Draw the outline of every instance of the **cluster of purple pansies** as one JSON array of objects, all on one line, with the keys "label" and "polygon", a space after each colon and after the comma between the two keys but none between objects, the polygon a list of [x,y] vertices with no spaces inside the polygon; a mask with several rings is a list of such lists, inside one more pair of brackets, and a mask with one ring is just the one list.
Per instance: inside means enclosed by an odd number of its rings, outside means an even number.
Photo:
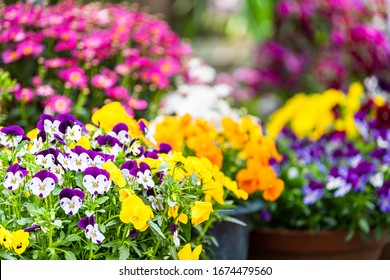
[{"label": "cluster of purple pansies", "polygon": [[[371,99],[367,99],[355,115],[356,125],[362,137],[353,140],[349,139],[343,131],[334,131],[322,136],[318,141],[313,141],[306,138],[301,139],[296,137],[288,128],[284,129],[281,138],[286,152],[284,160],[284,166],[296,171],[296,167],[303,167],[306,184],[302,187],[303,201],[306,205],[312,205],[327,195],[336,198],[344,197],[350,193],[370,193],[377,197],[375,202],[383,212],[390,212],[389,202],[390,192],[389,194],[390,174],[389,170],[390,160],[390,108],[388,102],[378,105]],[[291,171],[289,177],[299,176]]]},{"label": "cluster of purple pansies", "polygon": [[[141,159],[158,159],[160,154],[169,154],[172,150],[170,145],[162,143],[158,146],[146,147],[144,143],[151,139],[146,125],[143,121],[139,121],[139,129],[143,138],[132,138],[127,124],[119,123],[110,131],[105,132],[97,127],[89,128],[93,131],[88,131],[85,125],[80,122],[72,114],[60,114],[56,117],[46,114],[42,114],[38,123],[30,138],[26,136],[23,129],[17,126],[5,127],[1,128],[1,145],[7,149],[13,149],[25,140],[24,144],[16,155],[16,163],[6,168],[3,184],[5,189],[11,192],[18,190],[21,186],[28,186],[27,190],[40,199],[52,203],[53,198],[58,198],[60,207],[66,215],[73,216],[85,212],[86,217],[80,219],[78,226],[85,230],[86,237],[96,244],[100,244],[105,238],[100,231],[93,214],[88,208],[99,197],[107,194],[112,187],[116,187],[115,180],[103,166],[109,162],[113,163],[120,158],[118,170],[123,176],[128,186],[139,188],[143,193],[145,201],[149,201],[152,208],[157,211],[163,210],[160,194],[157,185],[161,184],[166,169],[152,170],[150,166]],[[34,232],[41,229],[46,230],[40,224],[35,223],[25,229],[26,232]],[[136,239],[138,231],[133,229],[128,233],[132,238]],[[83,138],[88,142],[89,148],[81,145]],[[177,243],[177,231],[172,233]]]}]

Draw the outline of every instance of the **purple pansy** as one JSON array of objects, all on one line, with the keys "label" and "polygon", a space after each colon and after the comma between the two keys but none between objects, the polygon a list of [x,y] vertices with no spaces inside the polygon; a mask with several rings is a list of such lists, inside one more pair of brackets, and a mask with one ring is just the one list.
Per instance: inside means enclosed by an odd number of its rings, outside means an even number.
[{"label": "purple pansy", "polygon": [[320,182],[313,180],[311,180],[308,185],[308,186],[303,187],[302,191],[304,196],[303,201],[306,205],[311,205],[313,204],[322,197],[323,193],[324,185]]},{"label": "purple pansy", "polygon": [[118,146],[121,147],[122,145],[120,141],[112,136],[108,135],[104,135],[106,136],[98,136],[96,140],[99,145],[102,146],[107,146],[114,147]]},{"label": "purple pansy", "polygon": [[22,166],[18,164],[15,164],[11,166],[6,170],[6,174],[4,182],[4,187],[12,191],[18,189],[23,180],[26,176],[28,172],[25,167]]},{"label": "purple pansy", "polygon": [[114,155],[109,155],[95,151],[91,150],[88,150],[87,152],[91,160],[90,165],[92,167],[97,167],[102,168],[103,164],[108,161],[114,161]]},{"label": "purple pansy", "polygon": [[91,217],[85,217],[80,219],[78,223],[79,228],[83,229],[85,230],[85,234],[88,239],[91,239],[94,244],[101,244],[101,243],[105,238],[103,234],[99,231],[98,224],[96,223],[93,215],[89,216]]},{"label": "purple pansy", "polygon": [[160,143],[159,146],[159,151],[157,152],[161,153],[168,154],[172,151],[172,146],[167,143]]},{"label": "purple pansy", "polygon": [[40,227],[40,226],[36,224],[32,224],[32,225],[24,229],[24,232],[34,232],[42,227]]},{"label": "purple pansy", "polygon": [[128,127],[127,125],[123,123],[118,123],[120,124],[115,125],[110,133],[107,134],[117,139],[122,145],[128,144],[130,141],[130,137],[128,133]]},{"label": "purple pansy", "polygon": [[12,126],[1,128],[0,133],[0,144],[10,148],[15,147],[23,140],[30,140],[29,138],[24,135],[24,131],[20,126],[14,125],[10,125]]},{"label": "purple pansy", "polygon": [[37,153],[35,158],[35,162],[43,168],[48,168],[55,164],[57,158],[59,153],[59,150],[51,148],[45,150],[43,150]]},{"label": "purple pansy", "polygon": [[130,154],[136,157],[140,157],[144,154],[145,150],[143,146],[140,144],[139,140],[135,139],[133,140],[132,140],[129,146],[129,150]]},{"label": "purple pansy", "polygon": [[149,165],[143,162],[141,162],[139,168],[134,168],[130,170],[130,175],[134,176],[139,184],[144,185],[142,186],[146,189],[150,189],[153,188],[155,184],[153,180],[151,171]]},{"label": "purple pansy", "polygon": [[84,171],[87,167],[91,166],[91,161],[92,161],[89,155],[87,150],[79,146],[76,146],[71,152],[68,156],[68,164],[67,168],[71,170],[76,170],[74,171],[80,172]]},{"label": "purple pansy", "polygon": [[76,214],[82,205],[82,200],[85,196],[84,192],[80,189],[74,189],[66,188],[61,191],[59,195],[60,199],[60,204],[61,208],[65,211],[65,213],[69,215],[73,215]]},{"label": "purple pansy", "polygon": [[130,160],[125,162],[121,165],[121,169],[122,175],[127,179],[134,178],[137,176],[135,175],[130,174],[130,170],[137,169],[138,167],[137,161],[133,160]]},{"label": "purple pansy", "polygon": [[174,223],[172,225],[171,223],[170,230],[173,236],[173,240],[176,247],[179,247],[180,245],[180,240],[178,236],[178,225]]},{"label": "purple pansy", "polygon": [[49,171],[43,170],[40,171],[34,175],[30,183],[30,188],[34,194],[41,198],[43,198],[47,197],[54,188],[58,180],[57,176],[53,173]]},{"label": "purple pansy", "polygon": [[390,211],[390,193],[388,193],[386,197],[386,195],[381,196],[379,200],[379,204],[381,211],[385,213],[389,213]]},{"label": "purple pansy", "polygon": [[83,183],[86,189],[93,195],[102,194],[106,193],[109,189],[111,185],[110,178],[110,174],[105,170],[101,169],[97,167],[88,167],[84,172],[84,176]]},{"label": "purple pansy", "polygon": [[153,145],[156,145],[157,143],[150,131],[149,128],[148,128],[143,120],[140,120],[138,124],[140,129],[144,134],[147,139],[153,143]]}]

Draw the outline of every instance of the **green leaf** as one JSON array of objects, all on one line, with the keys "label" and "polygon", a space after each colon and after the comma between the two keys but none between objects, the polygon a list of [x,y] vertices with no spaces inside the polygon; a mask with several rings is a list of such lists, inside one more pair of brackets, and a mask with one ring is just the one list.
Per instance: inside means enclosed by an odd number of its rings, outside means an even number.
[{"label": "green leaf", "polygon": [[353,229],[349,231],[345,239],[345,241],[350,241],[353,237],[355,233],[355,232]]},{"label": "green leaf", "polygon": [[221,216],[224,218],[221,218],[225,221],[230,222],[246,227],[247,225],[247,224],[240,220],[231,216],[227,216],[229,215],[225,216]]},{"label": "green leaf", "polygon": [[119,222],[115,219],[113,220],[112,220],[106,224],[106,227],[109,227],[118,223]]},{"label": "green leaf", "polygon": [[67,236],[65,240],[67,242],[73,242],[78,241],[82,238],[76,234],[70,234],[72,235]]},{"label": "green leaf", "polygon": [[165,239],[167,238],[165,236],[158,225],[151,221],[148,222],[148,223],[153,230],[159,235]]},{"label": "green leaf", "polygon": [[10,255],[5,252],[0,252],[0,255],[1,259],[8,260],[16,260],[16,258],[14,258],[14,257]]},{"label": "green leaf", "polygon": [[364,218],[360,218],[358,222],[359,228],[365,233],[369,233],[370,229],[370,227],[368,221]]},{"label": "green leaf", "polygon": [[66,251],[65,254],[65,259],[68,260],[76,260],[76,256],[71,252],[70,251]]},{"label": "green leaf", "polygon": [[60,220],[55,220],[53,224],[57,227],[62,228],[62,221]]},{"label": "green leaf", "polygon": [[172,259],[177,260],[178,260],[178,258],[176,248],[175,246],[170,246],[169,249],[169,251],[172,257]]},{"label": "green leaf", "polygon": [[107,196],[105,196],[100,198],[95,202],[100,205],[101,204],[102,204],[108,200],[110,198]]},{"label": "green leaf", "polygon": [[124,260],[128,259],[129,255],[130,255],[129,248],[125,247],[126,246],[121,246],[119,249],[120,256],[119,257],[120,260]]},{"label": "green leaf", "polygon": [[180,224],[181,228],[183,229],[184,237],[185,238],[187,242],[191,240],[191,223],[189,222],[186,223],[188,224]]}]

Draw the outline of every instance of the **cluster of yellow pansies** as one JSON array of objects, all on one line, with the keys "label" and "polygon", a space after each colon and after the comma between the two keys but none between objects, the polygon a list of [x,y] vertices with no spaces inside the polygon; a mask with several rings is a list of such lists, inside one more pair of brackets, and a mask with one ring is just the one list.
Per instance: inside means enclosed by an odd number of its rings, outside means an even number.
[{"label": "cluster of yellow pansies", "polygon": [[308,137],[312,140],[317,140],[328,131],[332,129],[346,131],[349,137],[355,137],[358,132],[354,120],[354,115],[359,109],[361,104],[361,100],[364,94],[364,87],[359,83],[354,83],[350,85],[347,95],[342,90],[329,89],[322,93],[310,94],[299,93],[290,99],[279,109],[272,114],[267,125],[267,133],[275,139],[285,126],[289,126],[298,138]]}]

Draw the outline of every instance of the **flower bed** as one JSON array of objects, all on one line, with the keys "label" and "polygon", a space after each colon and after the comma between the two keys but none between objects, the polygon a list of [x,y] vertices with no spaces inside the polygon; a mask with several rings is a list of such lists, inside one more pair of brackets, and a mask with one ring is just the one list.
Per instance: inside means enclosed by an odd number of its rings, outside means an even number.
[{"label": "flower bed", "polygon": [[85,125],[69,114],[60,114],[55,117],[43,114],[35,129],[26,134],[21,127],[14,125],[1,128],[0,133],[1,150],[0,154],[1,164],[0,180],[3,188],[0,197],[0,243],[2,247],[1,258],[34,259],[196,259],[205,257],[210,240],[208,229],[219,216],[219,211],[225,207],[213,193],[238,193],[237,185],[223,174],[218,167],[205,158],[184,155],[171,149],[170,145],[163,143],[156,145],[148,132],[147,121],[134,119],[128,116],[123,106],[116,102],[105,106],[92,115],[92,124]]},{"label": "flower bed", "polygon": [[3,125],[19,124],[27,128],[38,122],[40,113],[72,113],[82,121],[88,122],[92,110],[102,106],[109,100],[120,101],[130,115],[136,112],[142,117],[154,115],[159,98],[174,84],[174,77],[183,72],[184,62],[191,52],[190,45],[182,41],[169,27],[165,22],[151,15],[144,13],[124,4],[103,4],[96,2],[80,6],[72,1],[59,1],[61,3],[44,7],[24,3],[20,3],[1,7],[0,25],[2,29],[0,33],[0,51],[1,55],[0,66],[8,70],[13,78],[17,79],[18,84],[14,88],[11,101],[5,103]]}]

